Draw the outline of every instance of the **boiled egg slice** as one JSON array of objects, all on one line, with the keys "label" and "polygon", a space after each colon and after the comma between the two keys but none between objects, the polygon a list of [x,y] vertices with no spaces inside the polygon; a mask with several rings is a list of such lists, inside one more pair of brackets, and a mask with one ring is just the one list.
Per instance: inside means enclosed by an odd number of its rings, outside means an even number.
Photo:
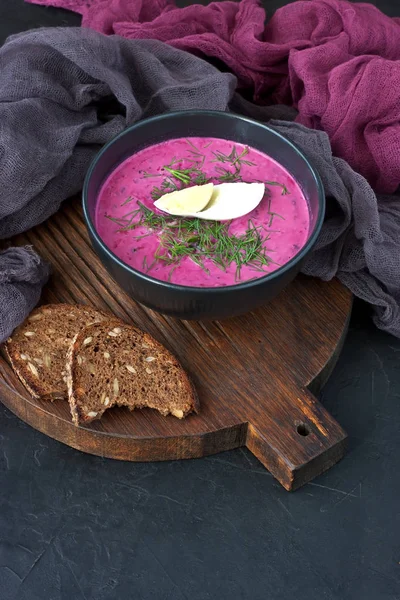
[{"label": "boiled egg slice", "polygon": [[202,185],[198,185],[180,190],[168,193],[164,195],[154,203],[157,208],[172,215],[183,216],[201,211],[209,204],[213,194],[214,186],[212,183]]},{"label": "boiled egg slice", "polygon": [[[204,205],[202,209],[194,210],[190,206],[200,206],[191,200],[192,193],[198,203],[199,189],[207,187],[213,184],[207,184],[203,186],[195,186],[167,194],[159,199],[154,204],[157,208],[169,214],[176,216],[192,217],[207,220],[223,221],[230,220],[241,217],[249,213],[257,207],[265,195],[265,185],[262,183],[247,183],[238,182],[234,183],[226,183],[213,186],[212,192],[208,202]],[[168,196],[170,197],[174,195],[173,202],[163,200]],[[179,205],[178,211],[175,207]]]}]

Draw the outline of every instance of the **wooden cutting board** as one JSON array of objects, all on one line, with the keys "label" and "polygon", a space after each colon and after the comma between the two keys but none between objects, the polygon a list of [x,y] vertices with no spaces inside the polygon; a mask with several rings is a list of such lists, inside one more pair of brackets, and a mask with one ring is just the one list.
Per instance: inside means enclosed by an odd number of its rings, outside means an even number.
[{"label": "wooden cutting board", "polygon": [[111,409],[101,420],[83,427],[72,425],[67,401],[44,402],[33,400],[18,381],[5,359],[0,357],[0,398],[9,409],[36,429],[72,447],[96,455],[130,461],[152,461],[200,457],[245,445],[281,483],[288,490],[294,490],[330,467],[342,457],[345,451],[346,433],[309,391],[318,392],[333,368],[346,335],[352,303],[352,296],[337,280],[327,283],[301,276],[270,304],[246,316],[219,322],[188,322],[162,316],[135,303],[110,278],[92,250],[82,218],[79,201],[71,201],[46,223],[12,240],[12,244],[32,244],[53,266],[53,276],[43,295],[42,302],[60,302],[83,303],[110,310],[126,321],[134,323],[151,334],[176,354],[193,379],[200,397],[201,412],[182,421],[172,417],[164,417],[148,409],[131,413],[126,409]]}]

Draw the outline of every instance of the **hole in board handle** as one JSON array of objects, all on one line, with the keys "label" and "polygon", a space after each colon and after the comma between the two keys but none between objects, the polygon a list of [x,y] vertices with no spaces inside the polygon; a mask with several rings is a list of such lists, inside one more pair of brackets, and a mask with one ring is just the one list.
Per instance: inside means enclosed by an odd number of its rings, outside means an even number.
[{"label": "hole in board handle", "polygon": [[308,436],[311,432],[309,428],[306,424],[302,423],[301,422],[298,426],[297,424],[297,433],[302,436],[304,437]]}]

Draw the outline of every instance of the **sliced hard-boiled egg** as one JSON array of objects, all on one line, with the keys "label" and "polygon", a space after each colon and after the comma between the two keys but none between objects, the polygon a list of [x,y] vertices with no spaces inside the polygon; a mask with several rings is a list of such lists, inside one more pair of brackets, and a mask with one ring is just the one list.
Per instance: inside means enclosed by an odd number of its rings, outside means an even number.
[{"label": "sliced hard-boiled egg", "polygon": [[210,183],[203,185],[198,185],[180,190],[168,193],[164,195],[154,203],[156,207],[163,211],[173,215],[181,216],[185,216],[189,213],[196,213],[203,210],[209,203],[213,195],[214,185]]},{"label": "sliced hard-boiled egg", "polygon": [[218,221],[229,220],[243,216],[249,213],[256,208],[261,201],[265,194],[265,185],[262,183],[246,183],[238,182],[236,183],[226,183],[215,186],[210,202],[205,209],[196,215],[199,218]]},{"label": "sliced hard-boiled egg", "polygon": [[[214,185],[208,203],[204,204],[202,209],[193,210],[192,206],[199,206],[198,197],[199,189],[207,187],[213,184],[207,184],[204,186],[195,186],[167,194],[159,199],[154,204],[157,208],[169,214],[176,216],[194,217],[200,219],[220,221],[230,220],[241,217],[249,213],[256,208],[261,201],[265,194],[265,185],[262,183],[247,183],[237,182]],[[165,202],[164,199],[175,195],[173,203]],[[192,193],[196,200],[192,202],[191,197]],[[177,212],[175,206],[179,207]]]}]

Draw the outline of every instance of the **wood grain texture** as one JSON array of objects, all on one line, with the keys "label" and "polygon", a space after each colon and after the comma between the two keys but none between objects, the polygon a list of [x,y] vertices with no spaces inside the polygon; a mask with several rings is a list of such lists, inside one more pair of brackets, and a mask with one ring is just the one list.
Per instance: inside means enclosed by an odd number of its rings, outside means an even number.
[{"label": "wood grain texture", "polygon": [[79,450],[101,456],[124,460],[143,461],[200,457],[246,445],[283,485],[288,490],[296,489],[337,462],[345,453],[346,433],[309,391],[316,393],[331,371],[337,358],[347,330],[352,302],[351,294],[337,281],[327,283],[300,276],[272,303],[250,314],[220,322],[184,322],[160,315],[134,302],[114,283],[93,252],[82,219],[79,200],[65,203],[61,211],[44,224],[10,241],[14,244],[32,244],[42,256],[53,264],[53,276],[43,295],[42,302],[78,302],[109,310],[124,320],[135,324],[152,335],[174,353],[194,380],[201,402],[201,412],[182,421],[172,417],[164,417],[148,409],[131,413],[125,409],[112,409],[102,419],[84,427],[76,427],[72,424],[68,405],[65,401],[46,402],[32,399],[21,385],[4,358],[0,359],[0,393],[3,403],[19,417],[40,431]]}]

